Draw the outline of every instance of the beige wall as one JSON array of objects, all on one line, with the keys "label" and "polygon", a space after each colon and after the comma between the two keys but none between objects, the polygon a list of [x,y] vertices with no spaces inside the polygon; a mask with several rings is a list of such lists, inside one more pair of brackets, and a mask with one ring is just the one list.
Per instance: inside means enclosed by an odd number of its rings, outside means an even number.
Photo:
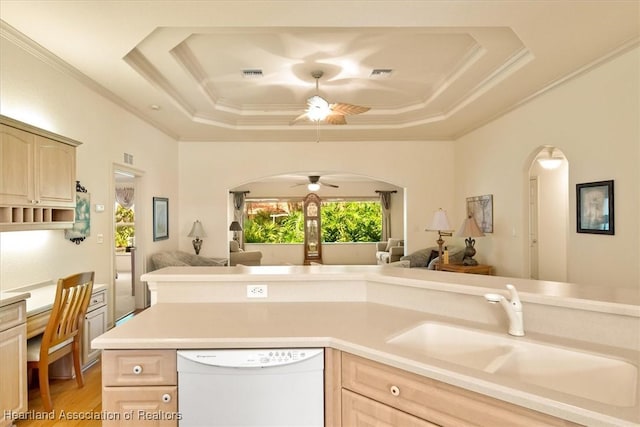
[{"label": "beige wall", "polygon": [[[464,209],[464,197],[486,194],[494,194],[494,234],[478,240],[476,246],[481,259],[496,266],[500,275],[528,277],[527,212],[527,176],[532,157],[544,144],[561,148],[569,161],[569,221],[567,247],[567,281],[584,284],[640,288],[638,231],[638,208],[640,196],[639,153],[640,148],[639,67],[640,48],[636,48],[560,86],[502,117],[459,139],[456,143],[456,211],[460,216]],[[607,236],[576,233],[575,184],[615,179],[615,236]]]},{"label": "beige wall", "polygon": [[[111,243],[113,234],[112,203],[112,164],[122,162],[124,151],[134,155],[134,167],[144,173],[138,196],[140,213],[137,243],[145,253],[152,253],[164,247],[175,247],[178,221],[177,164],[176,159],[178,151],[176,142],[55,67],[31,55],[4,38],[0,38],[0,112],[5,115],[83,142],[77,150],[77,178],[91,193],[91,236],[78,246],[65,239],[63,230],[0,233],[0,291],[58,278],[83,270],[95,270],[97,283],[109,283],[112,279],[113,252]],[[153,243],[151,231],[151,200],[152,196],[165,196],[170,198],[170,240]],[[105,213],[95,213],[95,203],[105,204]],[[97,244],[97,234],[104,234],[104,244]]]},{"label": "beige wall", "polygon": [[[404,188],[407,208],[404,221],[409,251],[433,245],[437,237],[435,233],[423,231],[437,208],[451,209],[453,201],[453,144],[448,141],[414,142],[315,142],[311,136],[309,141],[287,142],[272,144],[262,142],[214,143],[180,142],[180,249],[191,250],[191,240],[186,236],[194,219],[200,219],[206,227],[207,234],[211,236],[228,236],[229,217],[228,210],[229,190],[265,177],[302,171],[335,172],[346,172],[376,179]],[[227,255],[227,239],[209,239],[204,244],[201,254],[222,257]],[[394,229],[393,234],[398,236],[398,230]]]}]

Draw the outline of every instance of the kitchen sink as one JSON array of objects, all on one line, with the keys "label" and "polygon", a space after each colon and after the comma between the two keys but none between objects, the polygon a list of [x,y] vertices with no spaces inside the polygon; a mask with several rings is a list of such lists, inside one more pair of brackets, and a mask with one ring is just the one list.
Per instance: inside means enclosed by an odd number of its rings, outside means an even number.
[{"label": "kitchen sink", "polygon": [[508,339],[492,334],[465,328],[434,322],[428,322],[417,326],[388,340],[388,343],[429,357],[476,369],[483,369],[500,356],[509,353],[512,347]]},{"label": "kitchen sink", "polygon": [[403,350],[489,373],[525,383],[616,406],[633,406],[636,400],[638,373],[638,366],[615,358],[507,336],[483,331],[436,322],[426,322],[392,337],[386,342]]},{"label": "kitchen sink", "polygon": [[609,357],[528,342],[517,344],[506,358],[495,366],[492,373],[509,377],[513,379],[577,396],[617,406],[633,406],[636,400],[637,380],[637,367],[627,362]]}]

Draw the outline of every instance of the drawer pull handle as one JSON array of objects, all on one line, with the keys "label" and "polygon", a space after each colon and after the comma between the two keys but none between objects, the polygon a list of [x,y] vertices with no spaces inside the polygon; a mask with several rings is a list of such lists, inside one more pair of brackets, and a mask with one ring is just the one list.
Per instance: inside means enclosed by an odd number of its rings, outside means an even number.
[{"label": "drawer pull handle", "polygon": [[162,397],[162,401],[165,403],[169,403],[171,400],[171,395],[169,394],[163,394]]},{"label": "drawer pull handle", "polygon": [[98,301],[99,300],[96,299],[92,300],[92,304],[98,303]]},{"label": "drawer pull handle", "polygon": [[141,374],[143,370],[141,366],[139,365],[137,365],[133,367],[133,373],[137,375]]},{"label": "drawer pull handle", "polygon": [[398,396],[400,395],[400,388],[394,385],[390,387],[390,391],[392,395],[397,397]]}]

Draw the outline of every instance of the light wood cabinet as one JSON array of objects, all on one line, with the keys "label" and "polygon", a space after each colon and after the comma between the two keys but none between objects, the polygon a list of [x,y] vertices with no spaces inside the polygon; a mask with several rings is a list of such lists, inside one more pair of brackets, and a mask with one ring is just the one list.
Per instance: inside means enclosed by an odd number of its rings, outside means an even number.
[{"label": "light wood cabinet", "polygon": [[68,228],[73,225],[75,212],[76,147],[81,143],[0,115],[0,231],[57,228]]},{"label": "light wood cabinet", "polygon": [[[436,425],[445,426],[493,426],[502,425],[527,427],[532,426],[575,426],[576,424],[553,417],[480,394],[343,352],[342,357],[342,426],[363,425],[405,425],[426,426]],[[403,420],[398,424],[387,420]],[[397,413],[409,414],[409,418]]]},{"label": "light wood cabinet", "polygon": [[0,379],[0,426],[12,426],[11,415],[26,411],[28,407],[26,362],[26,303],[22,301],[0,308]]},{"label": "light wood cabinet", "polygon": [[342,389],[342,403],[343,415],[342,422],[344,426],[355,427],[385,427],[392,426],[415,427],[440,427],[427,421],[388,406],[345,389]]},{"label": "light wood cabinet", "polygon": [[101,353],[101,349],[91,349],[91,341],[95,338],[103,334],[107,329],[107,316],[106,293],[106,288],[98,291],[93,292],[85,317],[83,328],[82,365],[85,368],[94,363],[99,357]]},{"label": "light wood cabinet", "polygon": [[176,350],[104,350],[102,357],[102,373],[103,379],[102,410],[114,415],[112,420],[103,420],[103,426],[177,426],[179,415],[177,411],[177,373]]}]

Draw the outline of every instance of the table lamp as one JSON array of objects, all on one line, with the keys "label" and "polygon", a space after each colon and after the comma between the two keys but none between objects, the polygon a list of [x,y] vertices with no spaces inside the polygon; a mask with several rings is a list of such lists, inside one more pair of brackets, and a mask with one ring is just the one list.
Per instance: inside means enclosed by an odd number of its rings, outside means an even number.
[{"label": "table lamp", "polygon": [[468,215],[461,227],[455,235],[457,237],[467,237],[465,240],[466,246],[464,252],[462,264],[468,266],[474,266],[479,264],[473,257],[476,253],[474,246],[476,240],[472,237],[483,237],[484,235],[483,231],[479,227],[475,219],[472,215]]},{"label": "table lamp", "polygon": [[242,227],[238,221],[232,221],[229,228],[230,231],[233,231],[233,240],[238,241],[238,235],[241,230],[242,232]]},{"label": "table lamp", "polygon": [[444,240],[441,238],[444,236],[452,236],[452,229],[449,222],[446,212],[441,208],[435,212],[429,227],[427,227],[426,231],[437,231],[439,236],[437,242],[439,250],[438,255],[439,253],[438,264],[436,265],[436,269],[440,269],[440,267],[443,263],[442,257]]},{"label": "table lamp", "polygon": [[201,249],[202,243],[203,242],[199,237],[207,237],[205,232],[200,221],[196,220],[193,224],[192,228],[187,237],[196,237],[192,242],[196,255],[198,255]]}]

